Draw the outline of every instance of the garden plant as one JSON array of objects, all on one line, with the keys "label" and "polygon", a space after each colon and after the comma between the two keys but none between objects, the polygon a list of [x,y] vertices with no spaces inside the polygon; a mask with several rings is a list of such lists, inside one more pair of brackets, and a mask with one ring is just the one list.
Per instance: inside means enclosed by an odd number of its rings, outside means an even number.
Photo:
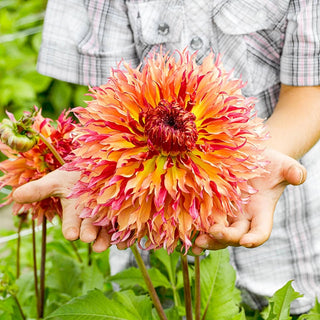
[{"label": "garden plant", "polygon": [[[240,215],[252,192],[248,180],[266,173],[260,144],[267,136],[262,121],[254,114],[254,100],[241,95],[242,81],[231,79],[217,58],[210,54],[199,67],[186,51],[180,52],[178,59],[161,53],[150,58],[141,71],[124,64],[114,71],[105,85],[89,89],[68,84],[38,75],[34,65],[39,44],[44,5],[41,1],[6,1],[1,3],[0,19],[1,23],[0,50],[7,62],[1,63],[0,96],[1,110],[7,109],[0,126],[2,160],[0,164],[2,206],[10,205],[17,230],[1,230],[0,267],[0,320],[39,319],[88,319],[195,320],[320,319],[320,306],[318,301],[309,313],[298,317],[290,316],[290,303],[302,295],[294,290],[291,280],[270,297],[266,297],[266,307],[262,310],[253,310],[242,303],[241,292],[236,286],[236,274],[230,263],[228,249],[200,253],[194,246],[194,240],[198,235],[209,231],[211,225],[217,222],[228,223],[229,216]],[[112,275],[110,261],[111,249],[101,253],[93,252],[91,244],[65,240],[61,233],[62,210],[60,200],[53,197],[31,204],[13,204],[12,193],[22,184],[40,178],[60,168],[67,171],[79,170],[81,176],[70,196],[83,205],[82,218],[92,217],[106,234],[107,245],[132,251],[137,264]],[[141,257],[141,250],[150,252],[147,261]],[[18,4],[23,4],[21,12],[12,9]],[[14,58],[13,52],[21,54]]]}]

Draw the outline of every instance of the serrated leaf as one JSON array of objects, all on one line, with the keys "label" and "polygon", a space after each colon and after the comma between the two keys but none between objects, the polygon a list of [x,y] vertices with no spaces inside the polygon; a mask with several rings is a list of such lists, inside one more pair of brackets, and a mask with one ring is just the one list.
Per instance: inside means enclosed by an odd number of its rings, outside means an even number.
[{"label": "serrated leaf", "polygon": [[311,313],[315,313],[320,314],[320,304],[317,298],[316,298],[314,307],[310,310]]},{"label": "serrated leaf", "polygon": [[235,272],[229,262],[229,254],[227,250],[219,250],[210,252],[209,256],[202,260],[200,265],[201,279],[201,306],[202,314],[206,313],[204,319],[211,320],[223,320],[238,319],[242,319],[239,315],[239,311],[240,297],[238,289],[235,288]]},{"label": "serrated leaf", "polygon": [[[136,268],[132,267],[122,271],[118,273],[113,276],[109,277],[109,280],[118,283],[122,289],[132,288],[138,285],[146,290],[147,288],[143,278],[140,270]],[[171,285],[166,277],[158,270],[154,268],[149,268],[148,272],[154,287],[158,287],[162,286],[167,288],[171,288]]]},{"label": "serrated leaf", "polygon": [[272,297],[268,299],[269,303],[268,307],[262,312],[263,318],[267,320],[291,320],[292,318],[290,315],[290,306],[293,301],[298,298],[304,296],[294,290],[292,286],[292,280],[286,283],[282,288],[275,292],[275,293]]},{"label": "serrated leaf", "polygon": [[[54,312],[46,317],[45,319],[50,319],[54,318],[64,320],[75,320],[73,319],[82,320],[102,320],[106,319],[119,320],[147,320],[151,319],[151,305],[149,299],[146,297],[136,297],[132,292],[120,292],[115,295],[113,300],[104,296],[102,292],[98,290],[92,290],[85,296],[74,298],[68,303],[64,305]],[[144,317],[149,314],[146,318],[142,318],[139,313],[139,310]],[[127,305],[122,304],[127,302]]]},{"label": "serrated leaf", "polygon": [[112,299],[118,302],[132,315],[133,319],[137,319],[145,320],[152,319],[152,305],[151,301],[147,295],[143,296],[137,296],[131,291],[125,291],[121,292],[115,292]]},{"label": "serrated leaf", "polygon": [[299,317],[298,320],[319,320],[320,318],[320,304],[317,298],[316,299],[315,304],[313,308],[307,313],[309,314],[304,314]]}]

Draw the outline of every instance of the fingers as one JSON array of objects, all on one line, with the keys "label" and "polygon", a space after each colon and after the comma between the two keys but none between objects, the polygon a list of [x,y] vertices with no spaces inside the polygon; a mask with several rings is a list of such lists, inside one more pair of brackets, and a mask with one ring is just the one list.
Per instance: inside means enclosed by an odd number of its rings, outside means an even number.
[{"label": "fingers", "polygon": [[307,172],[305,168],[297,162],[295,163],[290,165],[284,168],[283,173],[284,179],[290,184],[295,185],[299,185],[305,182],[307,176]]},{"label": "fingers", "polygon": [[199,255],[203,253],[203,248],[201,248],[195,245],[193,245],[191,249],[192,253],[195,255]]},{"label": "fingers", "polygon": [[253,248],[261,245],[268,240],[271,234],[273,223],[273,214],[274,208],[269,208],[269,210],[267,206],[263,212],[262,210],[257,214],[253,216],[249,232],[243,235],[239,242],[240,245],[249,248]]},{"label": "fingers", "polygon": [[93,244],[92,249],[96,252],[102,252],[106,250],[110,247],[111,236],[108,232],[108,229],[106,228],[100,228],[100,231],[97,238]]},{"label": "fingers", "polygon": [[28,183],[22,186],[15,190],[13,194],[13,201],[20,203],[25,203],[36,202],[44,199],[54,195],[59,186],[55,177],[57,175],[55,170],[47,175],[37,180]]},{"label": "fingers", "polygon": [[203,234],[198,237],[195,242],[195,245],[203,249],[216,250],[222,249],[228,246],[239,246],[239,242],[241,238],[244,234],[248,232],[250,226],[250,222],[246,219],[239,219],[228,227],[220,224],[216,224],[211,227],[209,234]]},{"label": "fingers", "polygon": [[89,243],[94,241],[97,239],[100,228],[100,227],[97,226],[93,224],[94,220],[93,218],[84,218],[81,225],[80,235],[80,239],[81,241]]},{"label": "fingers", "polygon": [[77,211],[77,200],[75,199],[64,199],[60,202],[62,203],[63,211],[62,228],[62,232],[65,238],[68,240],[72,241],[78,239],[79,237],[80,230],[81,220]]},{"label": "fingers", "polygon": [[44,199],[52,196],[61,197],[65,197],[69,194],[71,189],[75,182],[79,179],[80,173],[78,172],[71,172],[60,170],[56,170],[51,172],[45,176],[37,180],[28,183],[23,185],[14,191],[13,196],[13,200],[18,203],[28,203],[40,201]]}]

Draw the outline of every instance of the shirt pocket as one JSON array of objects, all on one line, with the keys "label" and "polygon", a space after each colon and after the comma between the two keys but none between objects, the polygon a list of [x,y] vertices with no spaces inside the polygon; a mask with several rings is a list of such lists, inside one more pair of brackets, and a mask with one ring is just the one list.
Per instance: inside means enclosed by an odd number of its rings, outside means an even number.
[{"label": "shirt pocket", "polygon": [[127,2],[128,13],[129,19],[133,33],[138,55],[142,60],[146,55],[154,46],[162,44],[165,50],[165,44],[179,43],[181,39],[181,35],[183,26],[183,5],[181,1],[174,1],[166,0],[144,1],[131,0]]},{"label": "shirt pocket", "polygon": [[[235,68],[235,76],[241,76],[247,84],[243,89],[243,93],[247,96],[257,96],[268,89],[280,82],[279,75],[280,58],[283,38],[282,31],[286,24],[287,11],[290,0],[270,0],[266,1],[248,0],[228,0],[219,9],[213,12],[213,22],[216,26],[219,33],[218,42],[219,50],[222,54],[226,68],[229,69]],[[237,66],[233,65],[237,60]]]},{"label": "shirt pocket", "polygon": [[274,30],[282,22],[286,15],[290,0],[270,0],[266,1],[248,0],[229,0],[217,10],[213,12],[213,19],[215,23],[221,31],[227,34],[240,35],[248,34],[263,30]]}]

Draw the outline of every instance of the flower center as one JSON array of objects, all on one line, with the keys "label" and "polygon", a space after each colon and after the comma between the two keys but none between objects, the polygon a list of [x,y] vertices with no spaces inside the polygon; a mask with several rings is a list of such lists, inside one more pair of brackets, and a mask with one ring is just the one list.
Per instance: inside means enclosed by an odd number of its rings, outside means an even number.
[{"label": "flower center", "polygon": [[147,112],[145,118],[145,133],[148,138],[148,143],[150,147],[153,147],[165,153],[178,153],[180,152],[191,151],[195,146],[198,136],[196,125],[194,121],[196,119],[195,115],[187,111],[174,102],[169,102],[165,100],[161,100],[156,108],[150,108]]}]

